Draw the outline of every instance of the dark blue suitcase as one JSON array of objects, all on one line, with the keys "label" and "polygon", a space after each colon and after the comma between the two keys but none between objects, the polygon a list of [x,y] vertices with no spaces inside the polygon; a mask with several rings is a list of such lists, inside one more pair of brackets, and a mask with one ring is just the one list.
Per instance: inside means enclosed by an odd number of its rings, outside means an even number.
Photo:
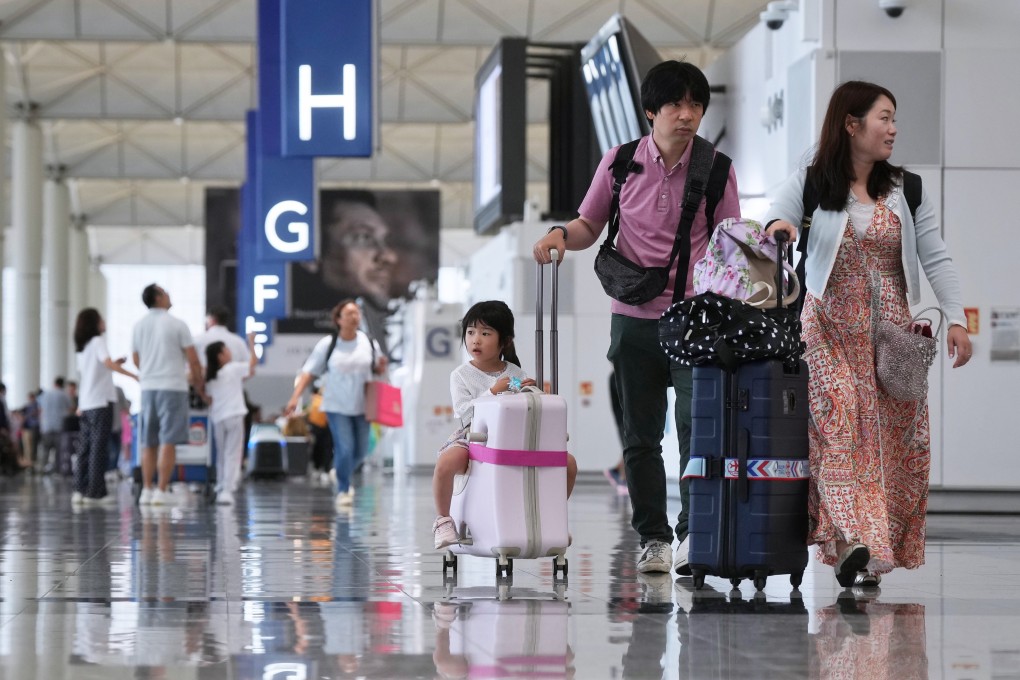
[{"label": "dark blue suitcase", "polygon": [[757,590],[763,589],[768,575],[789,573],[792,586],[799,587],[807,563],[808,497],[808,370],[804,361],[789,365],[777,359],[743,363],[733,373],[716,366],[696,366],[693,371],[691,463],[683,475],[690,480],[689,561],[696,588],[702,588],[706,574],[729,578],[736,587],[742,578],[752,578]]}]

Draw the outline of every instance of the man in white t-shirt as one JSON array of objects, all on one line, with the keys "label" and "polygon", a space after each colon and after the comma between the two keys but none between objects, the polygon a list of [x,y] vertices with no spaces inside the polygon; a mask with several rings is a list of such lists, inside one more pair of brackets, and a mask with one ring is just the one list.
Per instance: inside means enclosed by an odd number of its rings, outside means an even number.
[{"label": "man in white t-shirt", "polygon": [[[204,397],[204,378],[190,331],[184,322],[168,314],[171,304],[169,294],[156,284],[151,284],[143,290],[142,299],[149,311],[134,327],[132,341],[133,360],[139,371],[141,394],[138,441],[142,451],[141,463],[143,488],[139,505],[160,505],[169,502],[168,488],[175,462],[176,446],[188,442],[188,368],[196,391]],[[158,488],[153,489],[153,475],[158,466]]]},{"label": "man in white t-shirt", "polygon": [[234,361],[247,363],[249,359],[249,352],[247,343],[243,337],[229,330],[229,311],[222,307],[214,307],[208,310],[206,317],[206,331],[195,337],[195,348],[200,362],[204,368],[207,362],[206,347],[215,342],[220,341],[224,343],[230,351]]}]

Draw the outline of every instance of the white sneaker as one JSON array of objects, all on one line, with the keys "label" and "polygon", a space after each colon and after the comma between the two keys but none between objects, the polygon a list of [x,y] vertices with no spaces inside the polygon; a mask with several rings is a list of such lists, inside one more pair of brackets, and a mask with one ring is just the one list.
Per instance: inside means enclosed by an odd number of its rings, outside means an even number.
[{"label": "white sneaker", "polygon": [[672,548],[670,544],[663,541],[653,540],[648,542],[642,554],[637,563],[637,570],[642,573],[658,572],[659,573],[667,573],[670,571],[672,559]]},{"label": "white sneaker", "polygon": [[147,487],[142,490],[137,504],[144,506],[152,505],[152,500],[154,491],[151,487]]},{"label": "white sneaker", "polygon": [[224,491],[222,491],[216,495],[216,504],[221,505],[234,505],[234,498],[232,493]]},{"label": "white sneaker", "polygon": [[339,492],[335,499],[335,506],[338,508],[349,508],[353,503],[353,494],[349,491],[345,492]]},{"label": "white sneaker", "polygon": [[172,504],[172,499],[171,495],[168,491],[164,491],[157,488],[152,494],[150,504],[155,506],[168,505]]},{"label": "white sneaker", "polygon": [[76,491],[72,493],[71,500],[71,504],[74,506],[79,506],[83,505],[84,501],[84,495]]},{"label": "white sneaker", "polygon": [[461,543],[456,527],[451,517],[447,516],[436,517],[433,525],[434,537],[434,546],[436,550],[443,550],[449,546]]},{"label": "white sneaker", "polygon": [[689,564],[689,534],[680,544],[675,554],[673,562],[673,569],[676,574],[680,576],[691,576],[692,574]]}]

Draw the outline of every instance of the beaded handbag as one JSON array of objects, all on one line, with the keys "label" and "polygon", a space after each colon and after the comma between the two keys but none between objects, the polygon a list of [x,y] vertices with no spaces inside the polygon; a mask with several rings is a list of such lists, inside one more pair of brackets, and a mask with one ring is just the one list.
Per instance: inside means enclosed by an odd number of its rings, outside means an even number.
[{"label": "beaded handbag", "polygon": [[[938,352],[938,339],[946,316],[939,307],[927,307],[917,314],[903,327],[889,320],[881,319],[880,294],[880,274],[872,269],[870,275],[872,334],[874,346],[877,385],[894,399],[905,401],[918,401],[925,398],[928,392],[928,373]],[[931,333],[931,321],[922,315],[930,311],[938,312],[939,318],[938,327]],[[864,259],[863,248],[853,231],[852,238]]]},{"label": "beaded handbag", "polygon": [[[928,392],[928,374],[938,351],[938,340],[945,318],[941,308],[929,307],[918,313],[905,328],[887,320],[878,321],[875,331],[875,355],[877,380],[881,388],[894,399],[909,401],[917,401],[926,397]],[[930,337],[922,329],[931,329],[930,320],[922,315],[931,311],[937,312],[939,316],[938,327]],[[921,321],[929,321],[926,327]]]}]

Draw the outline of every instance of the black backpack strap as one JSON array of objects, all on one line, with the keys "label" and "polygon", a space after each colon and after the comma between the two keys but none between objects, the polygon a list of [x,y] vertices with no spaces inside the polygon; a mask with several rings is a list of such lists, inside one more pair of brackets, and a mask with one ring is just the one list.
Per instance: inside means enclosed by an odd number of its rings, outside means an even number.
[{"label": "black backpack strap", "polygon": [[331,340],[323,361],[323,371],[316,377],[320,377],[328,371],[328,362],[336,346],[338,339],[339,331],[334,331],[331,335]]},{"label": "black backpack strap", "polygon": [[668,266],[671,270],[675,259],[677,264],[672,303],[684,299],[687,276],[689,269],[691,239],[690,235],[694,219],[705,195],[715,155],[713,144],[698,136],[692,138],[692,149],[681,207],[681,215]]},{"label": "black backpack strap", "polygon": [[642,165],[632,160],[640,139],[625,143],[618,148],[616,155],[609,168],[613,175],[614,180],[610,210],[609,227],[606,241],[613,245],[619,230],[619,213],[620,193],[629,173],[641,171]]},{"label": "black backpack strap", "polygon": [[917,209],[920,204],[922,196],[922,181],[920,176],[914,173],[908,171],[904,171],[902,181],[902,190],[912,217],[915,218]]},{"label": "black backpack strap", "polygon": [[803,212],[797,245],[797,250],[800,255],[795,271],[800,283],[800,294],[794,306],[799,311],[803,310],[806,293],[806,268],[807,250],[813,214],[818,207],[820,201],[817,189],[811,177],[811,167],[806,170],[802,199]]},{"label": "black backpack strap", "polygon": [[726,154],[717,151],[715,157],[709,177],[706,192],[706,206],[705,210],[709,239],[711,237],[716,225],[715,211],[725,192],[732,160]]}]

